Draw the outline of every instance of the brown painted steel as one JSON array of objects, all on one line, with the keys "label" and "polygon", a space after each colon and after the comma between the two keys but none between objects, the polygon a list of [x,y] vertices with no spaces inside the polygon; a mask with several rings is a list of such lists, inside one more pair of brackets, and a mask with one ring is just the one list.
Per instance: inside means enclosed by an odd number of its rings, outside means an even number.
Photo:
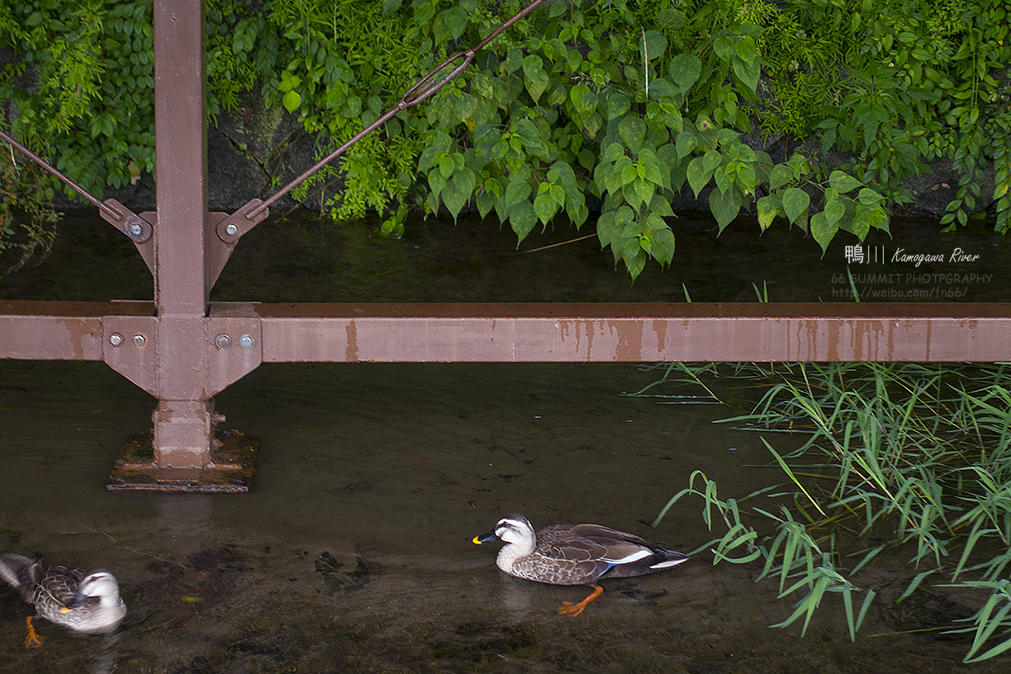
[{"label": "brown painted steel", "polygon": [[206,394],[207,371],[204,326],[209,291],[205,242],[206,182],[206,124],[204,94],[203,0],[178,0],[153,3],[157,201],[155,298],[158,313],[134,371],[160,399],[153,416],[155,465],[179,469],[204,466],[209,463],[214,419],[213,403]]},{"label": "brown painted steel", "polygon": [[[192,366],[207,372],[193,400],[206,400],[264,362],[477,362],[840,361],[991,362],[1011,360],[1011,304],[768,304],[746,303],[706,304],[295,304],[212,303],[209,317],[188,324],[203,348]],[[164,323],[154,316],[151,303],[61,303],[0,301],[0,358],[103,360],[136,384],[159,397],[179,396],[190,389],[175,390],[176,382],[163,380],[156,350],[149,347],[163,338]]]},{"label": "brown painted steel", "polygon": [[263,361],[404,362],[469,362],[757,361],[994,361],[1011,359],[1011,304],[752,304],[720,304],[329,304],[255,305],[263,319]]}]

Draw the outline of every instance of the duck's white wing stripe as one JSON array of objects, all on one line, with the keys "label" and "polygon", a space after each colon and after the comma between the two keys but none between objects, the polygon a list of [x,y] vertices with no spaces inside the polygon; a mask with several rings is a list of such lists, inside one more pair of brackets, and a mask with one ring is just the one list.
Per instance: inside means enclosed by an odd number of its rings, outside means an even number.
[{"label": "duck's white wing stripe", "polygon": [[613,565],[617,565],[628,564],[640,560],[653,554],[650,550],[646,549],[642,550],[639,550],[633,553],[617,559],[605,558],[605,561]]},{"label": "duck's white wing stripe", "polygon": [[673,567],[687,561],[688,557],[684,557],[686,558],[671,560],[667,560],[650,566],[651,569],[664,569]]}]

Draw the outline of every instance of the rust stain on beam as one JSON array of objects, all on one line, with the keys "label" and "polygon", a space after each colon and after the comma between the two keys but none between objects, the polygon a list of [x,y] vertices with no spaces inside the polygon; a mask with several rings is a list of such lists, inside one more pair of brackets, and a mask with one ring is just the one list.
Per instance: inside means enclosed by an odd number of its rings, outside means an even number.
[{"label": "rust stain on beam", "polygon": [[[290,304],[212,303],[209,315],[190,326],[203,346],[210,379],[201,396],[210,396],[264,362],[581,362],[728,361],[1011,361],[1011,304],[756,304]],[[44,302],[0,301],[0,358],[105,360],[118,370],[134,373],[133,381],[148,390],[154,367],[141,358],[154,344],[136,346],[132,341],[135,332],[157,341],[162,330],[179,328],[157,319],[151,302]],[[110,350],[110,340],[118,328],[126,343]]]},{"label": "rust stain on beam", "polygon": [[48,302],[0,300],[0,358],[28,360],[103,360],[103,337],[102,316],[113,314],[136,315],[152,315],[154,308],[150,302],[86,302],[52,301]]},{"label": "rust stain on beam", "polygon": [[497,362],[810,361],[993,361],[1011,359],[1011,304],[766,304],[744,303],[709,304],[259,304],[254,307],[263,320],[263,362],[319,361],[324,362]]}]

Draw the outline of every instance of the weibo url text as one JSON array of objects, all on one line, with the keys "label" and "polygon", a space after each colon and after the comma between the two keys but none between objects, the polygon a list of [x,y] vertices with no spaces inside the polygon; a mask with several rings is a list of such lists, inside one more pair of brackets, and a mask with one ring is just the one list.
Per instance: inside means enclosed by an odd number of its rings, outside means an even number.
[{"label": "weibo url text", "polygon": [[[911,288],[907,289],[891,288],[857,287],[857,295],[862,299],[869,300],[878,299],[913,300],[953,300],[967,297],[969,290],[965,287],[959,288],[934,286],[929,288]],[[853,298],[852,288],[833,287],[830,292],[833,299],[849,300]]]}]

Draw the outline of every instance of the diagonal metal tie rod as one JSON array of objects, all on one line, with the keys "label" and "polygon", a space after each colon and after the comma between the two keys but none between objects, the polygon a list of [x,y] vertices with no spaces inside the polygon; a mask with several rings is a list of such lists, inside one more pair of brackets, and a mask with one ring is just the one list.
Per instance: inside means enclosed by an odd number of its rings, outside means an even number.
[{"label": "diagonal metal tie rod", "polygon": [[[324,166],[339,156],[363,138],[400,112],[416,105],[433,95],[458,76],[472,61],[478,51],[511,26],[528,15],[546,0],[535,0],[528,5],[471,48],[452,55],[424,76],[403,95],[397,104],[338,148],[265,201],[253,200],[246,206],[254,206],[242,214],[249,220],[254,220],[270,206]],[[440,79],[436,77],[456,61],[460,61],[450,72]]]},{"label": "diagonal metal tie rod", "polygon": [[0,137],[55,177],[63,182],[89,201],[99,209],[107,220],[118,222],[123,219],[124,214],[119,212],[109,205],[99,200],[32,151],[4,132],[0,130]]}]

